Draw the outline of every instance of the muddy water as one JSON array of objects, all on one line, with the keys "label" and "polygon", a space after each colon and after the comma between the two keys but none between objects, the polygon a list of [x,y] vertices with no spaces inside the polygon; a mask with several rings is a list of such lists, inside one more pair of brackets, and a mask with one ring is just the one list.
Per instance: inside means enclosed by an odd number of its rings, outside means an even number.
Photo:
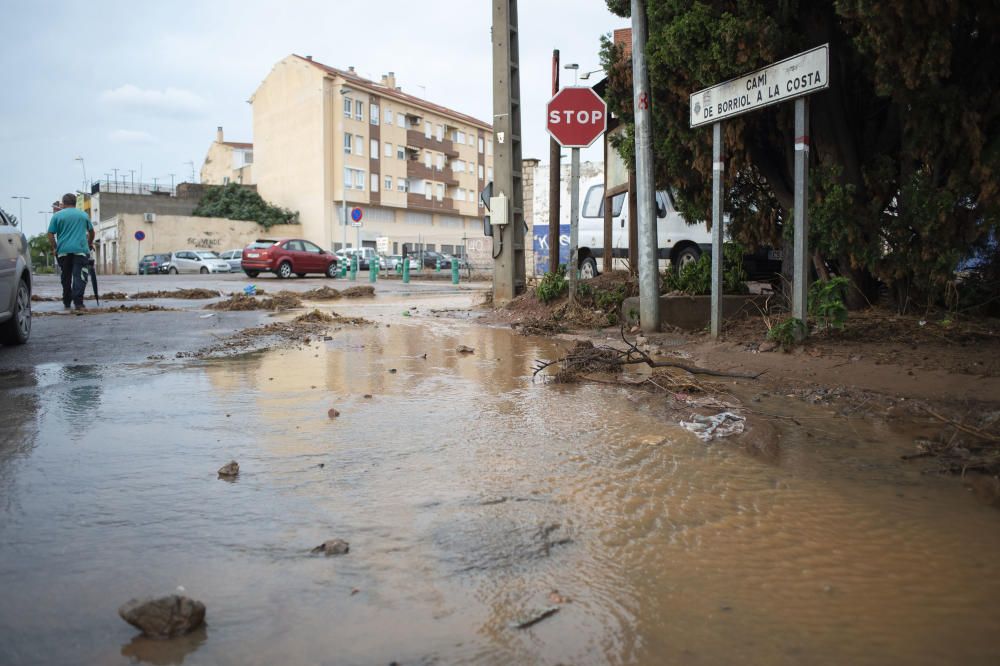
[{"label": "muddy water", "polygon": [[[972,502],[955,482],[923,477],[895,462],[907,442],[880,426],[815,411],[797,413],[803,428],[783,429],[783,451],[777,463],[757,460],[724,443],[707,446],[672,425],[655,402],[609,386],[547,386],[531,382],[531,363],[557,354],[558,344],[458,322],[395,318],[390,327],[340,330],[330,340],[301,349],[198,364],[138,367],[44,366],[31,373],[0,376],[4,421],[0,442],[0,663],[315,664],[593,664],[869,664],[997,663],[1000,658],[1000,513]],[[116,607],[131,596],[168,593],[179,587],[208,605],[208,627],[184,639],[162,643],[142,640],[116,616]],[[336,536],[352,543],[349,555],[330,559],[309,555],[309,548]],[[573,600],[527,630],[510,626],[549,608],[552,589]],[[242,465],[234,483],[217,480],[215,470],[233,457]],[[777,412],[791,408],[776,399],[760,408]],[[475,347],[473,356],[454,353],[458,343]]]}]

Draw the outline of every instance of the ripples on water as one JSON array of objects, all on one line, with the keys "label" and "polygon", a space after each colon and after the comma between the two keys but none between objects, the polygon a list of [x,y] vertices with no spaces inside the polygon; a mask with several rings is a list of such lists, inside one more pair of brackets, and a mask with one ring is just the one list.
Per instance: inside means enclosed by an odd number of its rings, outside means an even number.
[{"label": "ripples on water", "polygon": [[[925,479],[896,463],[894,434],[864,421],[816,420],[809,433],[785,430],[780,463],[762,463],[725,444],[706,446],[672,425],[655,404],[609,386],[547,386],[530,380],[532,361],[557,354],[554,344],[491,329],[412,323],[338,333],[333,340],[305,349],[190,365],[182,369],[59,367],[0,377],[6,422],[0,444],[0,663],[123,663],[133,659],[162,663],[676,663],[996,663],[1000,656],[995,622],[1000,605],[997,513],[968,501],[950,480]],[[132,596],[167,593],[179,586],[208,605],[208,630],[169,644],[144,641],[115,616],[118,605]],[[548,607],[552,589],[573,599],[555,615],[524,631],[510,626]],[[332,536],[352,542],[348,557],[309,557],[308,549]],[[235,484],[219,481],[214,471],[233,457],[242,470]],[[455,354],[458,343],[476,347],[472,357]],[[325,414],[332,405],[343,414],[334,421]]]}]

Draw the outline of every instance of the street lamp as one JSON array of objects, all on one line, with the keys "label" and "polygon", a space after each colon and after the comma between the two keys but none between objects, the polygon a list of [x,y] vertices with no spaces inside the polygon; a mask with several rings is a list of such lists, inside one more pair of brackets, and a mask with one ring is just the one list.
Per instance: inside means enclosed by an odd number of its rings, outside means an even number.
[{"label": "street lamp", "polygon": [[591,74],[593,74],[604,71],[602,67],[601,69],[594,70],[583,73],[579,78],[582,80],[588,80]]},{"label": "street lamp", "polygon": [[19,200],[19,214],[18,219],[23,226],[23,201],[31,198],[27,196],[19,195],[17,196],[12,196],[11,198]]},{"label": "street lamp", "polygon": [[579,68],[579,63],[572,63],[564,65],[564,69],[570,70],[574,70],[574,86],[578,85],[577,84],[577,76]]},{"label": "street lamp", "polygon": [[89,185],[87,177],[84,158],[81,156],[77,156],[73,161],[80,161],[83,173],[84,184],[83,193],[89,193]]}]

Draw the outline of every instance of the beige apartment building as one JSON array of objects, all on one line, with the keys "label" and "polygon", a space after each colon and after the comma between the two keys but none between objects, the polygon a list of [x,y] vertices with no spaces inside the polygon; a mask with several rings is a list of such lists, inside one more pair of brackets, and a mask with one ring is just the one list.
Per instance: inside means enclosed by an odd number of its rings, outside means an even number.
[{"label": "beige apartment building", "polygon": [[225,185],[230,183],[253,184],[252,166],[253,162],[253,144],[246,142],[230,142],[224,141],[223,127],[217,127],[216,139],[210,146],[200,171],[200,183],[212,185]]},{"label": "beige apartment building", "polygon": [[[375,83],[356,74],[353,68],[338,70],[305,57],[292,54],[277,63],[252,96],[253,124],[253,180],[265,201],[299,211],[303,236],[331,249],[356,246],[379,247],[379,239],[390,253],[400,253],[403,243],[422,244],[425,248],[461,254],[468,238],[482,245],[483,232],[479,193],[492,177],[492,127],[486,122],[402,92],[391,72]],[[351,226],[351,210],[359,207],[363,215],[360,227]]]}]

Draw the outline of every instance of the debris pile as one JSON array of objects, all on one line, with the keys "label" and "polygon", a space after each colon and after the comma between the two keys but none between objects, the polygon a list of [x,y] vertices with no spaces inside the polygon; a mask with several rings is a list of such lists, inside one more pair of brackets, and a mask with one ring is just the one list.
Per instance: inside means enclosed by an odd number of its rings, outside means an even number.
[{"label": "debris pile", "polygon": [[180,595],[170,595],[160,598],[132,599],[121,606],[117,611],[122,619],[139,629],[148,637],[156,639],[166,639],[190,633],[199,627],[204,623],[206,608],[203,603]]},{"label": "debris pile", "polygon": [[370,286],[353,286],[341,292],[341,296],[345,298],[353,298],[374,297],[374,287]]},{"label": "debris pile", "polygon": [[302,305],[302,301],[296,294],[283,290],[272,297],[259,298],[241,293],[235,293],[228,298],[205,306],[208,309],[228,311],[242,311],[261,310],[278,311],[292,309]]},{"label": "debris pile", "polygon": [[340,299],[342,296],[341,292],[335,289],[325,286],[322,287],[306,291],[301,294],[301,297],[306,300],[315,300],[319,301],[326,300],[333,300]]}]

